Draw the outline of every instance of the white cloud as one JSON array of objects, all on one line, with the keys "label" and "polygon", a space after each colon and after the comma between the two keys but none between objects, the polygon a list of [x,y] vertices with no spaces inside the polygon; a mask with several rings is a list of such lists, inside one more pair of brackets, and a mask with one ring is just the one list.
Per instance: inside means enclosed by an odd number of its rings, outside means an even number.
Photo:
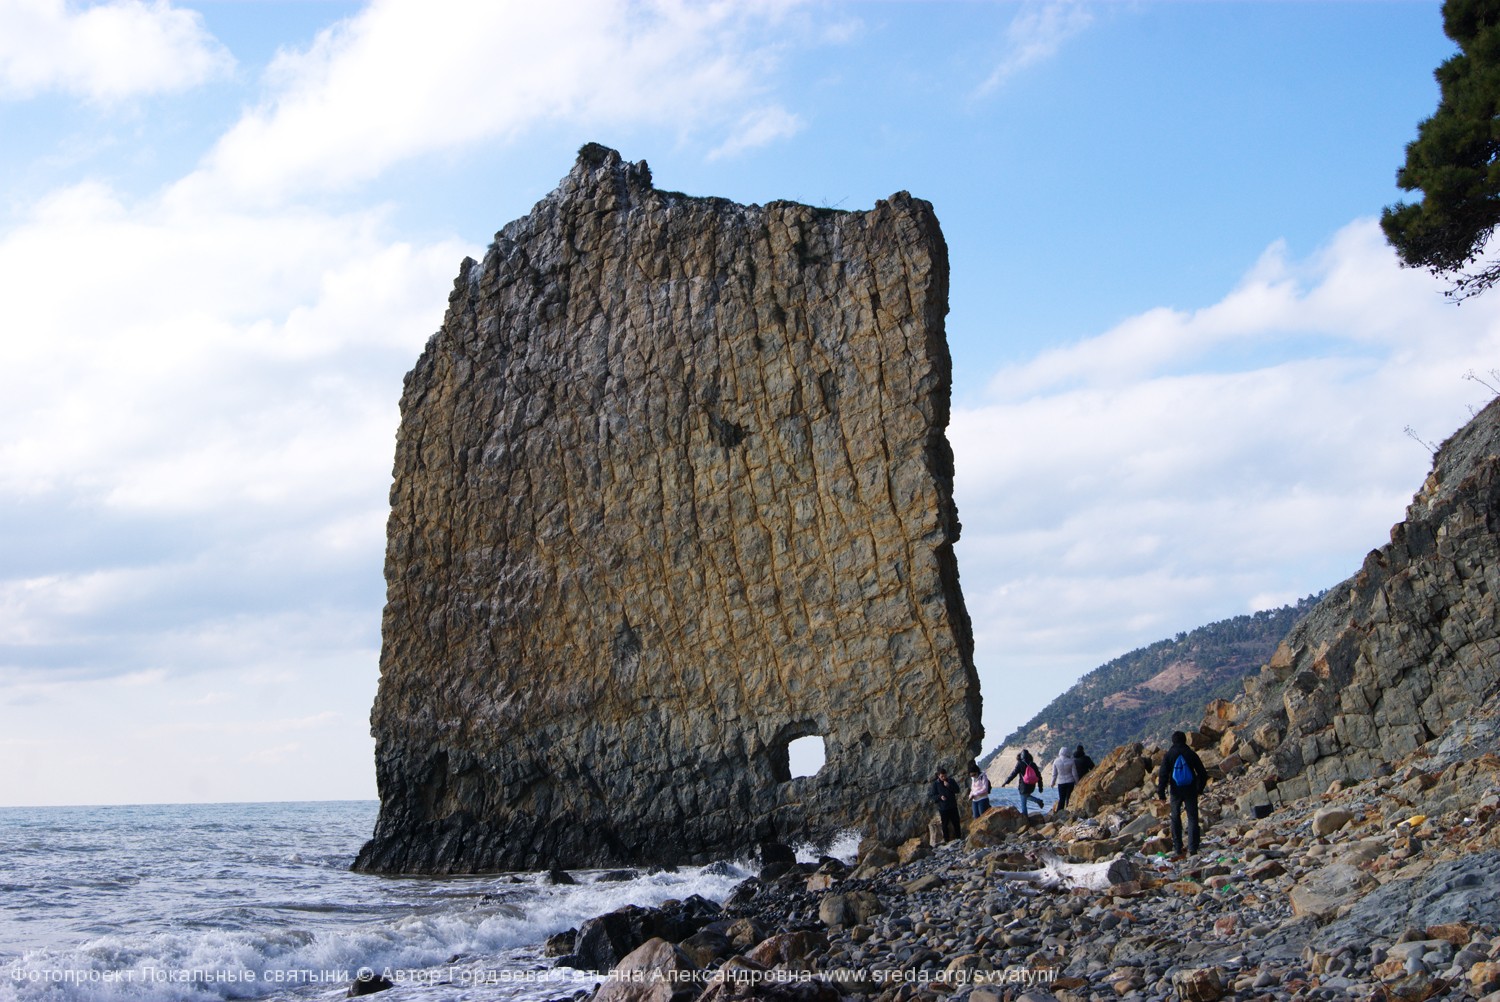
[{"label": "white cloud", "polygon": [[64,0],[3,0],[0,4],[0,98],[25,98],[49,91],[61,91],[105,103],[141,95],[185,90],[226,73],[234,66],[233,57],[208,33],[198,12],[177,8],[164,1],[118,0],[78,9]]},{"label": "white cloud", "polygon": [[459,259],[477,249],[449,241],[421,247],[389,240],[380,213],[186,211],[169,198],[127,204],[101,185],[84,185],[56,192],[20,226],[0,237],[0,296],[10,337],[0,339],[0,372],[17,373],[0,400],[0,545],[8,555],[0,588],[0,675],[78,677],[160,669],[174,672],[277,663],[279,644],[298,645],[298,657],[333,646],[371,651],[378,626],[379,571],[391,453],[402,376],[435,330]]},{"label": "white cloud", "polygon": [[370,178],[402,160],[494,138],[511,139],[542,123],[587,126],[662,125],[682,132],[717,131],[725,120],[738,123],[722,151],[786,136],[797,127],[795,118],[761,97],[762,81],[775,61],[773,45],[755,40],[765,25],[779,21],[785,5],[691,4],[668,0],[625,4],[607,0],[582,0],[561,4],[476,4],[450,0],[377,0],[361,13],[320,34],[308,49],[281,53],[267,76],[274,95],[228,131],[207,159],[205,175],[194,182],[259,197],[276,197],[303,189],[334,189]]},{"label": "white cloud", "polygon": [[1054,57],[1064,44],[1087,28],[1093,21],[1093,12],[1080,0],[1027,0],[1007,27],[1003,53],[997,66],[975,91],[978,96],[993,93],[1021,71]]},{"label": "white cloud", "polygon": [[366,447],[386,451],[395,402],[391,386],[373,382],[398,378],[437,323],[452,273],[467,247],[452,242],[423,248],[383,241],[378,214],[176,212],[156,202],[128,208],[96,185],[56,193],[28,222],[0,239],[0,302],[6,303],[6,328],[20,335],[0,340],[0,367],[28,375],[0,401],[6,432],[0,440],[0,491],[22,494],[60,489],[90,493],[114,506],[195,512],[230,502],[243,507],[278,503],[293,495],[302,503],[351,490],[348,480]]},{"label": "white cloud", "polygon": [[[301,51],[280,53],[268,77],[271,99],[241,116],[196,169],[154,196],[132,197],[99,180],[72,184],[16,210],[0,234],[0,373],[8,374],[0,411],[0,700],[38,711],[26,719],[36,751],[2,777],[13,802],[46,802],[59,776],[82,777],[67,796],[100,801],[220,798],[239,758],[197,738],[196,757],[168,738],[231,708],[256,733],[275,734],[278,720],[312,721],[297,740],[244,748],[268,768],[232,779],[238,797],[315,796],[369,787],[369,743],[363,719],[324,720],[295,706],[325,668],[339,682],[315,706],[369,706],[376,673],[386,502],[401,380],[438,324],[459,259],[480,249],[451,240],[399,241],[381,208],[319,209],[296,201],[314,191],[372,177],[408,158],[514,136],[537,125],[648,125],[744,149],[795,132],[801,122],[762,93],[775,45],[755,37],[784,16],[786,4],[676,3],[476,4],[378,0]],[[10,4],[0,10],[0,88],[10,95],[64,89],[103,101],[190,85],[229,65],[196,16],[161,3],[112,3],[85,8]],[[342,771],[309,778],[301,756],[338,760]],[[122,767],[111,750],[127,744],[132,765]],[[46,715],[71,714],[62,731]]]},{"label": "white cloud", "polygon": [[282,765],[291,760],[305,758],[305,753],[301,754],[303,747],[300,742],[290,742],[251,752],[242,756],[239,761],[243,764],[261,767]]},{"label": "white cloud", "polygon": [[1477,299],[1455,310],[1426,273],[1399,269],[1373,221],[1361,221],[1342,229],[1325,249],[1306,262],[1287,261],[1284,247],[1272,247],[1223,300],[1198,311],[1148,311],[1094,338],[1049,352],[997,374],[987,404],[955,410],[950,434],[957,457],[957,496],[966,529],[958,551],[989,705],[987,742],[995,743],[1081,674],[1132,648],[1202,624],[1328,587],[1357,570],[1364,553],[1381,544],[1425,476],[1431,457],[1401,432],[1408,423],[1438,441],[1461,425],[1488,392],[1461,377],[1470,368],[1486,371],[1500,355],[1500,300]]},{"label": "white cloud", "polygon": [[764,146],[780,139],[789,138],[802,130],[804,124],[800,117],[781,107],[777,106],[759,109],[746,115],[740,121],[734,134],[708,154],[709,161],[733,156],[746,150]]}]

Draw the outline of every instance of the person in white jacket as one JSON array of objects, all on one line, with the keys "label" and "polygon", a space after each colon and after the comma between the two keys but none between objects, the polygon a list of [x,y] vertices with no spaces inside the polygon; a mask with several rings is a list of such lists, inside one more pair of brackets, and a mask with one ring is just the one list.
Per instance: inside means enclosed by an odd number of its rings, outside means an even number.
[{"label": "person in white jacket", "polygon": [[1052,764],[1052,781],[1059,798],[1053,811],[1058,812],[1065,810],[1071,793],[1078,780],[1077,766],[1072,749],[1064,746]]},{"label": "person in white jacket", "polygon": [[970,793],[972,817],[977,819],[991,808],[991,802],[989,798],[992,789],[992,785],[985,771],[981,769],[976,763],[972,763],[969,768],[969,776],[971,787]]}]

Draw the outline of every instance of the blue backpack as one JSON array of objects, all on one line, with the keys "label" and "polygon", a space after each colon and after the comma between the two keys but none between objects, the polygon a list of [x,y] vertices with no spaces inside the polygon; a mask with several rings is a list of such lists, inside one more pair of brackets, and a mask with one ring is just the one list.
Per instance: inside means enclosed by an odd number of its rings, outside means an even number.
[{"label": "blue backpack", "polygon": [[1179,754],[1173,766],[1171,776],[1173,784],[1179,788],[1192,788],[1196,782],[1194,774],[1185,754]]}]

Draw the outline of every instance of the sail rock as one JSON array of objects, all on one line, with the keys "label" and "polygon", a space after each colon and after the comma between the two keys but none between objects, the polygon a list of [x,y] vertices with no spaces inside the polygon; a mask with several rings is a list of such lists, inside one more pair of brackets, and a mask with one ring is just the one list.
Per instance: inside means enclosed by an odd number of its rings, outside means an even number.
[{"label": "sail rock", "polygon": [[[655,190],[647,167],[590,144],[556,191],[498,234],[483,262],[464,261],[443,324],[405,381],[391,497],[380,686],[372,715],[381,813],[355,868],[380,872],[464,872],[636,862],[685,863],[745,849],[758,839],[824,839],[849,826],[897,838],[925,825],[926,780],[940,763],[957,770],[979,749],[979,694],[953,548],[959,533],[947,439],[951,367],[944,334],[948,275],[945,244],[931,206],[902,192],[860,213],[783,202],[749,206]],[[811,734],[823,737],[827,762],[815,777],[790,777],[788,743]]]}]

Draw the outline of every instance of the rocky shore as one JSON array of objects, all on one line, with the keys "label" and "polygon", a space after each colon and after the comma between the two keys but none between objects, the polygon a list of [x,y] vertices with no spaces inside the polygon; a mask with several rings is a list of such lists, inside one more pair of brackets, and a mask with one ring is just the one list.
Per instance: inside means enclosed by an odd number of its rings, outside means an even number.
[{"label": "rocky shore", "polygon": [[1110,755],[1079,790],[1093,815],[1022,819],[1012,808],[997,808],[968,826],[966,840],[931,846],[922,838],[894,847],[867,840],[853,865],[829,858],[813,865],[771,856],[722,906],[699,900],[602,916],[551,944],[566,964],[600,971],[597,1002],[720,1002],[752,998],[822,1002],[855,995],[874,1002],[999,1002],[1010,999],[1467,999],[1500,1002],[1500,767],[1491,721],[1478,720],[1468,732],[1488,737],[1418,753],[1362,782],[1336,782],[1324,792],[1281,804],[1262,819],[1244,813],[1250,778],[1221,775],[1203,796],[1205,831],[1201,853],[1181,860],[1170,855],[1165,806],[1154,800],[1150,767],[1160,750],[1130,746]]}]

